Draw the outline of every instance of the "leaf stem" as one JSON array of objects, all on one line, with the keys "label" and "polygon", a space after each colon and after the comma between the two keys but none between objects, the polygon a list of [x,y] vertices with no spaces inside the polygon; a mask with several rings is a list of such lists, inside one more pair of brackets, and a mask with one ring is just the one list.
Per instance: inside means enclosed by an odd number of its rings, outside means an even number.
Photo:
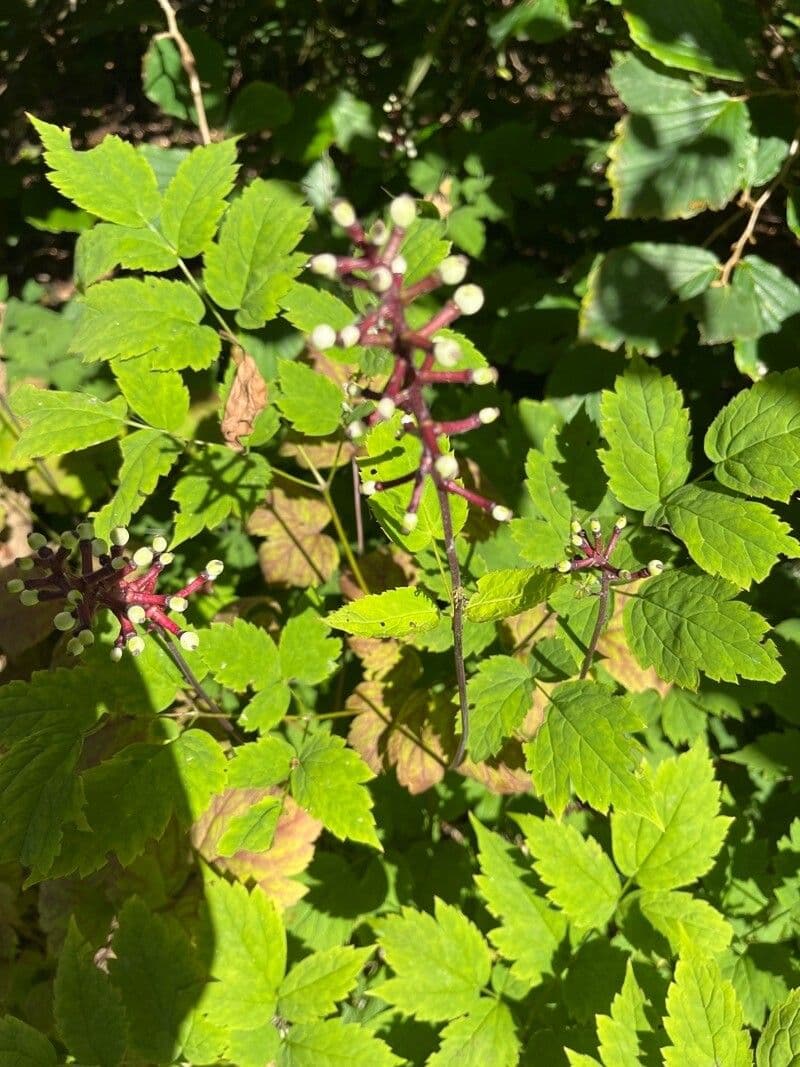
[{"label": "leaf stem", "polygon": [[194,53],[180,30],[177,22],[176,13],[169,0],[156,0],[165,16],[168,28],[168,33],[158,36],[171,38],[177,47],[182,65],[187,77],[197,117],[197,124],[203,144],[207,145],[211,142],[210,132],[201,89]]},{"label": "leaf stem", "polygon": [[604,570],[600,577],[599,609],[595,627],[586,652],[579,676],[581,680],[585,679],[591,669],[598,642],[602,633],[608,617],[608,611],[610,592],[610,575]]},{"label": "leaf stem", "polygon": [[441,512],[445,547],[451,578],[452,626],[454,658],[461,720],[461,737],[456,751],[450,764],[451,769],[457,768],[464,759],[468,743],[470,721],[463,647],[463,621],[464,593],[456,547],[448,495],[445,489],[437,483],[437,493]]}]

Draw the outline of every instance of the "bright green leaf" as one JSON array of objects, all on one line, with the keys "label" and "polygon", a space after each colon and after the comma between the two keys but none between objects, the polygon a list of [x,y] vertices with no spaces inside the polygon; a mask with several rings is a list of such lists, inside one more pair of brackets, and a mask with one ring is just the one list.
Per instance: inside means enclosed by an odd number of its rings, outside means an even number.
[{"label": "bright green leaf", "polygon": [[485,1067],[489,1063],[494,1067],[515,1067],[519,1062],[520,1043],[516,1031],[514,1020],[507,1004],[496,998],[482,997],[476,1006],[465,1015],[449,1023],[442,1032],[440,1049],[427,1060],[427,1067]]},{"label": "bright green leaf", "polygon": [[530,671],[524,664],[509,656],[497,655],[481,660],[476,673],[468,682],[468,697],[471,709],[468,749],[472,760],[481,761],[496,754],[504,743],[521,725],[532,704],[533,696],[533,684]]},{"label": "bright green leaf", "polygon": [[381,593],[364,596],[330,613],[326,618],[328,625],[356,635],[370,637],[399,637],[425,632],[435,627],[439,620],[439,609],[421,590],[410,588],[398,588]]},{"label": "bright green leaf", "polygon": [[640,910],[645,917],[669,942],[674,953],[679,953],[683,942],[687,941],[703,952],[713,955],[723,952],[730,944],[733,934],[732,926],[713,906],[703,899],[696,898],[685,892],[646,891],[639,894],[637,898]]},{"label": "bright green leaf", "polygon": [[243,692],[249,687],[260,690],[280,680],[281,672],[278,650],[273,640],[265,630],[241,618],[236,618],[230,623],[213,623],[202,635],[201,651],[204,663],[219,683],[236,692]]},{"label": "bright green leaf", "polygon": [[326,679],[337,669],[341,648],[341,641],[329,635],[329,627],[314,610],[309,608],[288,620],[282,630],[279,645],[280,664],[283,677],[286,681],[297,681],[316,686]]},{"label": "bright green leaf", "polygon": [[281,1046],[277,1059],[277,1067],[352,1067],[356,1064],[363,1064],[372,1067],[398,1067],[403,1061],[392,1053],[388,1046],[362,1026],[346,1023],[339,1018],[298,1024],[291,1028]]},{"label": "bright green leaf", "polygon": [[342,738],[320,732],[307,738],[297,750],[297,764],[291,769],[291,794],[299,805],[321,821],[327,829],[340,839],[358,841],[381,849],[372,812],[373,800],[365,785],[374,775],[356,752],[346,748]]},{"label": "bright green leaf", "polygon": [[134,432],[123,439],[121,443],[123,462],[119,472],[119,485],[111,501],[102,508],[94,518],[95,530],[98,537],[107,539],[112,528],[127,525],[132,516],[138,512],[146,498],[152,494],[160,478],[168,473],[181,453],[180,446],[171,438],[157,430],[142,429]]},{"label": "bright green leaf", "polygon": [[256,802],[240,814],[232,816],[227,823],[225,830],[216,845],[216,850],[220,856],[229,857],[242,850],[254,853],[266,852],[272,844],[278,820],[282,810],[282,801],[276,796],[267,796]]},{"label": "bright green leaf", "polygon": [[280,392],[276,398],[276,403],[284,417],[300,432],[312,436],[327,436],[339,427],[342,414],[342,391],[333,381],[304,364],[288,360],[280,360],[279,367]]},{"label": "bright green leaf", "polygon": [[800,989],[794,989],[784,1001],[776,1006],[771,1012],[756,1049],[756,1067],[796,1067],[800,1053]]},{"label": "bright green leaf", "polygon": [[256,453],[238,454],[225,447],[213,445],[205,448],[187,463],[173,490],[172,498],[179,506],[172,542],[174,546],[195,536],[204,529],[216,529],[231,515],[244,519],[264,502],[266,490],[271,480],[271,468],[264,457]]},{"label": "bright green leaf", "polygon": [[12,399],[12,411],[26,423],[14,449],[14,456],[20,459],[61,455],[86,448],[122,435],[128,405],[120,396],[109,402],[101,401],[94,396],[41,389],[31,385],[23,385],[14,392]]},{"label": "bright green leaf", "polygon": [[309,1022],[333,1013],[337,1002],[345,998],[355,985],[358,977],[373,949],[369,947],[359,949],[352,946],[342,946],[315,953],[296,963],[284,979],[279,991],[277,1012],[283,1017],[294,1022]]},{"label": "bright green leaf", "polygon": [[466,610],[466,619],[479,622],[509,618],[545,601],[563,579],[555,571],[532,568],[515,568],[490,572],[478,578],[476,592],[469,599]]},{"label": "bright green leaf", "polygon": [[121,392],[132,410],[151,426],[168,431],[179,431],[188,415],[190,401],[189,392],[180,374],[174,371],[145,370],[146,356],[132,361],[114,361],[112,368]]},{"label": "bright green leaf", "polygon": [[226,207],[226,198],[233,187],[238,169],[235,161],[237,144],[235,138],[224,141],[195,147],[181,164],[165,191],[161,209],[161,228],[164,235],[181,257],[190,258],[207,249],[216,231],[217,225]]}]

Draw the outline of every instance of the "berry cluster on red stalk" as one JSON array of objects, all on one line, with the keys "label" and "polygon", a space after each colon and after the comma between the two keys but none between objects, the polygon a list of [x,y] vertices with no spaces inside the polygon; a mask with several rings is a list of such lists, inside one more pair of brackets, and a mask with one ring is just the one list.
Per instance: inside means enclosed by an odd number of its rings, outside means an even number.
[{"label": "berry cluster on red stalk", "polygon": [[78,657],[94,640],[92,624],[97,611],[105,607],[119,620],[120,632],[111,650],[111,659],[119,660],[125,647],[135,656],[143,651],[145,642],[135,627],[144,625],[149,632],[159,631],[175,636],[184,649],[195,650],[199,642],[198,634],[177,624],[167,612],[185,612],[191,594],[202,591],[222,573],[223,563],[217,560],[210,561],[204,570],[175,594],[158,593],[156,589],[162,570],[174,559],[163,536],[154,537],[151,547],[140,547],[130,555],[124,551],[130,535],[122,526],[111,531],[111,545],[95,537],[92,523],[86,522],[61,535],[58,547],[50,547],[42,534],[29,534],[28,542],[35,555],[16,560],[17,568],[23,572],[38,572],[24,578],[14,578],[7,583],[8,592],[19,595],[21,603],[28,606],[44,601],[63,600],[68,606],[54,617],[54,627],[61,632],[74,632],[67,645],[68,652]]},{"label": "berry cluster on red stalk", "polygon": [[572,545],[581,550],[581,554],[562,561],[556,566],[556,570],[565,574],[575,571],[584,571],[593,570],[600,571],[603,579],[609,583],[629,582],[660,574],[664,568],[663,561],[653,559],[645,566],[633,572],[619,569],[609,561],[619,541],[621,533],[627,523],[625,516],[620,516],[616,521],[607,542],[603,543],[600,522],[594,517],[589,523],[591,538],[578,519],[572,522]]},{"label": "berry cluster on red stalk", "polygon": [[[458,483],[459,465],[453,453],[442,453],[438,439],[464,433],[494,421],[500,415],[497,407],[485,407],[470,417],[452,421],[438,421],[431,413],[425,393],[425,386],[457,383],[487,385],[498,380],[494,368],[455,369],[462,352],[456,340],[439,334],[460,316],[477,313],[483,305],[483,291],[475,284],[463,284],[467,269],[467,258],[455,255],[446,258],[435,271],[413,284],[406,284],[407,263],[399,251],[418,210],[412,197],[404,195],[395,198],[389,206],[390,227],[379,221],[367,232],[349,202],[340,199],[332,207],[333,218],[346,232],[356,248],[352,256],[314,255],[309,267],[320,276],[339,279],[345,286],[372,290],[380,302],[353,323],[338,331],[328,324],[319,324],[310,335],[313,346],[322,350],[337,346],[348,348],[358,345],[386,348],[394,356],[394,367],[382,391],[361,390],[351,383],[347,395],[372,401],[375,406],[365,420],[369,425],[392,418],[396,411],[402,411],[401,432],[417,435],[423,448],[417,469],[403,476],[385,481],[365,481],[361,488],[366,496],[407,483],[413,483],[403,528],[414,530],[425,481],[430,475],[439,491],[457,495],[501,521],[510,520],[512,511]],[[405,311],[415,300],[445,285],[457,286],[452,296],[422,327],[411,329]],[[352,439],[364,434],[364,424],[358,419],[347,428]]]}]

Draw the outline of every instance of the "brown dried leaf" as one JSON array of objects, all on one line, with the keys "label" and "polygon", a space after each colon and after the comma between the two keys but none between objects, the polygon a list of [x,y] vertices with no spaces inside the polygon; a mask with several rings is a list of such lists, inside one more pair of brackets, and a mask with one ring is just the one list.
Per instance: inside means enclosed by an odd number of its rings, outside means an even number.
[{"label": "brown dried leaf", "polygon": [[268,538],[258,551],[261,569],[267,583],[305,588],[325,583],[335,572],[339,562],[339,552],[336,543],[328,536],[320,532],[330,521],[330,513],[324,501],[314,493],[306,493],[301,487],[290,486],[287,490],[276,488],[268,494],[266,505],[255,510],[248,521],[248,532]]},{"label": "brown dried leaf", "polygon": [[221,433],[226,443],[234,450],[239,452],[244,451],[240,438],[252,434],[254,421],[259,413],[266,407],[268,400],[267,385],[254,360],[240,346],[232,346],[232,357],[236,365],[236,370],[225,405],[221,425]]},{"label": "brown dried leaf", "polygon": [[[359,561],[359,566],[370,592],[377,593],[402,586],[412,585],[416,580],[418,573],[411,556],[400,549],[387,547],[367,553]],[[350,570],[346,568],[340,578],[340,589],[344,598],[348,600],[355,600],[365,595]]]},{"label": "brown dried leaf", "polygon": [[335,436],[309,439],[291,430],[286,436],[279,449],[279,455],[292,458],[302,469],[311,470],[309,461],[319,470],[326,470],[334,467],[339,468],[349,464],[355,453],[355,448],[351,442],[343,442]]}]

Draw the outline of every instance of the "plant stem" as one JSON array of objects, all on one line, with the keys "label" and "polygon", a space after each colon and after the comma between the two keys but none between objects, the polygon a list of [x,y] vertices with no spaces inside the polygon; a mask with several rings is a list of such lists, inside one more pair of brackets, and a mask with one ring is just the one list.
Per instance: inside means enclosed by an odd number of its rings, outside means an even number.
[{"label": "plant stem", "polygon": [[200,699],[210,710],[214,718],[218,720],[225,731],[239,740],[243,739],[236,727],[205,690],[193,672],[175,643],[171,638],[166,638],[159,631],[156,635],[162,646],[178,668],[181,673]]},{"label": "plant stem", "polygon": [[176,12],[168,0],[156,0],[159,6],[163,12],[167,21],[168,31],[164,36],[171,38],[177,47],[183,68],[187,76],[197,118],[197,123],[203,144],[208,145],[211,139],[195,58],[191,48],[181,32],[177,23]]},{"label": "plant stem", "polygon": [[450,765],[452,769],[457,768],[464,759],[469,737],[469,710],[463,649],[463,611],[464,593],[457,553],[448,496],[445,489],[437,485],[437,490],[442,518],[444,541],[451,579],[452,625],[454,656],[461,721],[461,737],[456,751]]},{"label": "plant stem", "polygon": [[608,610],[610,591],[610,575],[603,570],[600,577],[601,588],[599,596],[599,607],[597,621],[584,658],[579,677],[581,679],[585,679],[591,669],[597,646],[608,616]]}]

